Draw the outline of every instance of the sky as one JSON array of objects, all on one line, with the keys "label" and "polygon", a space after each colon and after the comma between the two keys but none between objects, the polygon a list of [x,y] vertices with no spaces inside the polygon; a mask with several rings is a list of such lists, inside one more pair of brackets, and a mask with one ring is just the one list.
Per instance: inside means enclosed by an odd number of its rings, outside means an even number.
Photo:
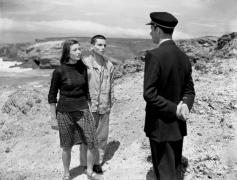
[{"label": "sky", "polygon": [[175,16],[179,21],[174,33],[174,39],[182,39],[199,37],[204,36],[220,36],[226,33],[233,32],[237,32],[237,0],[0,0],[0,43],[25,42],[34,41],[34,39],[39,39],[47,37],[70,37],[68,36],[90,37],[96,34],[102,34],[108,37],[131,38],[138,38],[149,39],[150,27],[145,25],[150,20],[149,13],[156,11],[164,11],[169,12]]}]

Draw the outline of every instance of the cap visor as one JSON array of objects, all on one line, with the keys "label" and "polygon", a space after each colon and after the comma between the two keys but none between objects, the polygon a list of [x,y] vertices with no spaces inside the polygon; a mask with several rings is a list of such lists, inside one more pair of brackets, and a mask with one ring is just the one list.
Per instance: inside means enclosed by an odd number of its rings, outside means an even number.
[{"label": "cap visor", "polygon": [[150,22],[146,24],[144,25],[152,25],[154,23]]}]

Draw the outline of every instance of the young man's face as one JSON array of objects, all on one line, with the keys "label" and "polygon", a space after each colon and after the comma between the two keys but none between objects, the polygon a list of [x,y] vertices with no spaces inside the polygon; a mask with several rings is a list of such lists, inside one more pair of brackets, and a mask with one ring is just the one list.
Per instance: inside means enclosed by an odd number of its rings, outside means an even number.
[{"label": "young man's face", "polygon": [[153,43],[158,44],[160,40],[159,29],[159,27],[157,27],[155,28],[152,24],[151,26],[151,30],[150,34],[152,38],[153,42]]},{"label": "young man's face", "polygon": [[105,50],[106,46],[106,40],[104,39],[96,39],[95,43],[96,44],[92,45],[93,50],[97,53],[101,55],[104,55]]}]

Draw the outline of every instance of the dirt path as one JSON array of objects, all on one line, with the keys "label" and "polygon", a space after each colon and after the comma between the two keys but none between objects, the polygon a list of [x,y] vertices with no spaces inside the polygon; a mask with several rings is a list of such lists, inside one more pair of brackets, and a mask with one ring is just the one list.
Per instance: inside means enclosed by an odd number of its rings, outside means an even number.
[{"label": "dirt path", "polygon": [[[236,111],[232,113],[230,118],[233,119],[233,127],[235,130],[234,135],[235,137],[233,141],[232,140],[228,146],[226,155],[228,167],[229,167],[229,173],[226,175],[225,180],[232,180],[237,179],[237,111],[235,110]],[[233,92],[237,93],[237,73],[234,73],[236,74],[232,77],[233,83]],[[236,95],[235,97],[237,97]]]}]

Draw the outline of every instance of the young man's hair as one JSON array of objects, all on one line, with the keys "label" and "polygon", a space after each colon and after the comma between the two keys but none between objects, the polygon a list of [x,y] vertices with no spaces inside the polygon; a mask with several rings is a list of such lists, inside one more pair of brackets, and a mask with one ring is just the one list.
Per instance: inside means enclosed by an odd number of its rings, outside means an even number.
[{"label": "young man's hair", "polygon": [[101,35],[96,35],[92,37],[91,40],[91,44],[95,45],[93,44],[95,44],[97,39],[102,39],[106,40],[105,36]]}]

